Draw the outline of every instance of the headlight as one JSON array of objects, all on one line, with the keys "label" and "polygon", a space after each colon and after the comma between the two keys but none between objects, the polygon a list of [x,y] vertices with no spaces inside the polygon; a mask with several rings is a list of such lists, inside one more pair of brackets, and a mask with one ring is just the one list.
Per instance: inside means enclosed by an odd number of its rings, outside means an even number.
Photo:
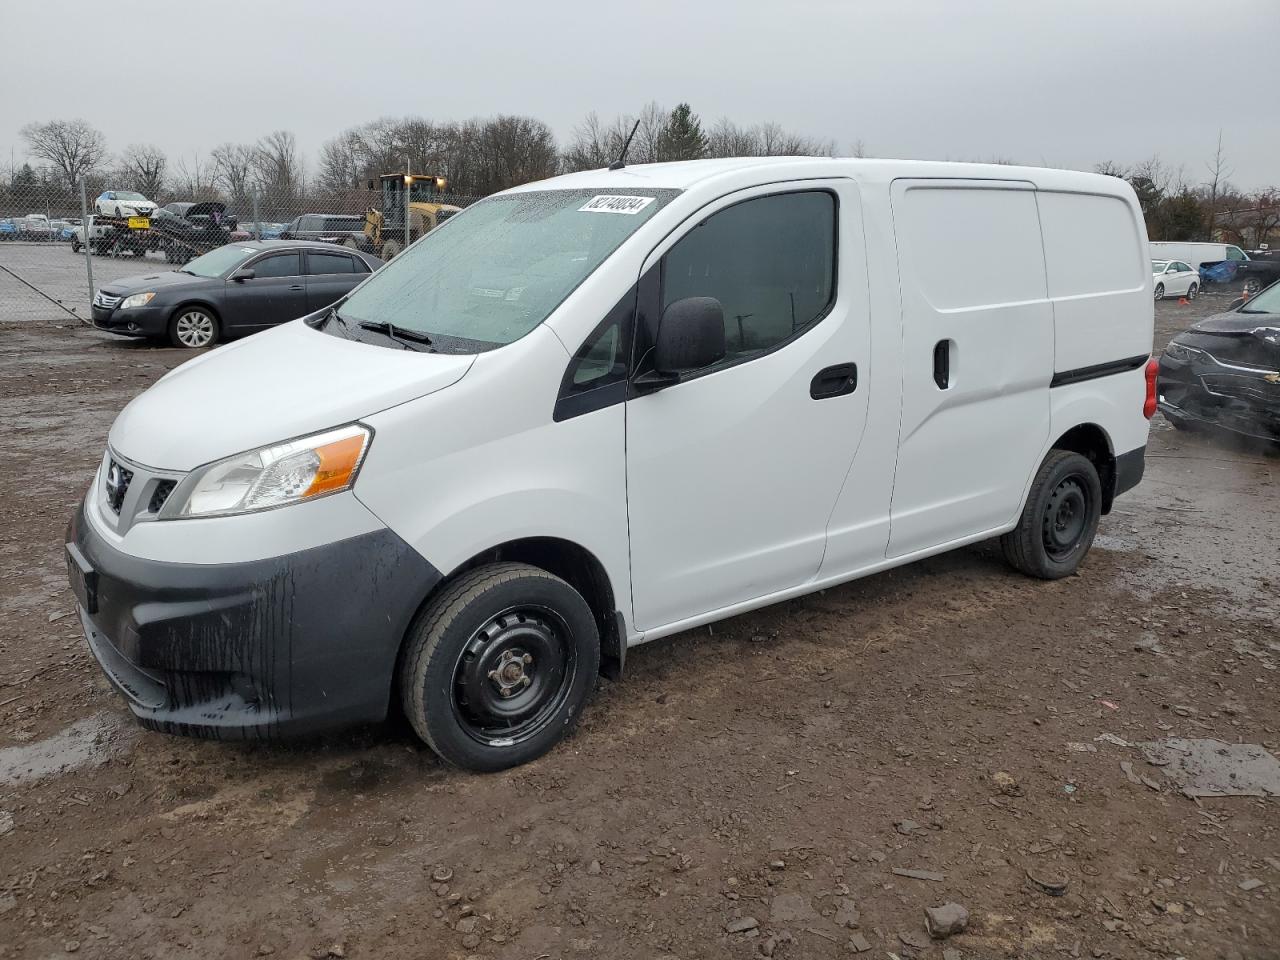
[{"label": "headlight", "polygon": [[1171,359],[1181,362],[1189,362],[1202,355],[1203,351],[1173,341],[1169,343],[1164,354]]},{"label": "headlight", "polygon": [[166,502],[159,515],[160,519],[218,516],[247,513],[304,501],[349,489],[353,485],[372,436],[368,428],[355,424],[242,453],[197,469],[180,483]]},{"label": "headlight", "polygon": [[124,299],[120,305],[120,309],[126,309],[142,307],[151,301],[156,294],[152,291],[132,295]]}]

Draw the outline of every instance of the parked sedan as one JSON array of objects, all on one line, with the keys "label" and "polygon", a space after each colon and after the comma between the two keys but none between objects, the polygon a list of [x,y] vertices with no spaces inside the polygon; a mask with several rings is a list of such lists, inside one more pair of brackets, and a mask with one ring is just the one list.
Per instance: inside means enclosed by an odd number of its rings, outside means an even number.
[{"label": "parked sedan", "polygon": [[106,191],[96,198],[95,207],[98,214],[105,216],[125,217],[134,216],[149,216],[156,211],[157,205],[139,193],[130,191]]},{"label": "parked sedan", "polygon": [[1228,311],[1206,318],[1172,339],[1160,360],[1157,386],[1159,409],[1174,426],[1182,429],[1194,423],[1207,423],[1254,438],[1280,442],[1280,283],[1275,283],[1253,299],[1236,301]]},{"label": "parked sedan", "polygon": [[378,258],[363,253],[337,249],[327,244],[290,241],[251,241],[225,245],[195,259],[177,271],[152,273],[112,281],[101,287],[93,302],[93,325],[110,332],[137,337],[166,337],[175,346],[185,348],[208,347],[222,338],[251,333],[314,312],[340,299],[383,264]]},{"label": "parked sedan", "polygon": [[1194,300],[1199,291],[1199,274],[1187,263],[1175,260],[1152,260],[1152,267],[1155,299],[1160,300],[1168,296],[1184,296],[1189,300]]}]

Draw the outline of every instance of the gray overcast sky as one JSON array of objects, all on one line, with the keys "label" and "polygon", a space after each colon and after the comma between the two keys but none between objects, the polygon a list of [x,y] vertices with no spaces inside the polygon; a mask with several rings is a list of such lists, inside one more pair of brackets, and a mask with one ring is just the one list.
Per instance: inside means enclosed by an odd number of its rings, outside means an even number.
[{"label": "gray overcast sky", "polygon": [[1087,169],[1102,158],[1128,163],[1156,154],[1199,183],[1221,127],[1235,185],[1245,188],[1280,183],[1280,112],[1274,90],[1274,45],[1280,25],[1280,0],[1237,0],[1217,5],[1198,0],[1071,0],[1062,4],[1039,0],[644,0],[626,7],[599,0],[441,4],[391,0],[0,0],[4,92],[0,97],[0,150],[12,146],[20,163],[25,149],[18,131],[27,121],[82,117],[104,130],[115,152],[133,142],[154,142],[174,156],[232,141],[248,141],[277,128],[293,130],[311,163],[321,143],[346,127],[385,115],[452,119],[520,112],[545,120],[563,142],[588,110],[610,119],[654,99],[667,106],[686,99],[706,123],[723,115],[745,124],[774,119],[794,131],[835,140],[843,154],[858,139],[877,157],[1003,159]]}]

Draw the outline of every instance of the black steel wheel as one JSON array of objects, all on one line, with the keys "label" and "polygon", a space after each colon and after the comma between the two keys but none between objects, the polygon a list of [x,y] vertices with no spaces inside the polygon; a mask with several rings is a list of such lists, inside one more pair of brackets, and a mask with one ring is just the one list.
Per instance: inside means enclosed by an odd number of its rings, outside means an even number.
[{"label": "black steel wheel", "polygon": [[1042,517],[1042,539],[1045,551],[1052,560],[1060,561],[1071,555],[1078,548],[1086,529],[1089,513],[1089,495],[1081,477],[1074,475],[1065,477],[1051,492]]},{"label": "black steel wheel", "polygon": [[1043,579],[1057,579],[1074,573],[1092,545],[1101,514],[1102,489],[1097,469],[1091,460],[1078,453],[1055,449],[1046,458],[1036,476],[1017,526],[1001,537],[1001,545],[1006,558],[1012,566],[1027,575]]},{"label": "black steel wheel", "polygon": [[520,563],[495,563],[466,572],[445,587],[421,612],[409,632],[401,658],[400,689],[405,714],[420,737],[447,762],[471,770],[496,771],[527,762],[547,752],[572,729],[593,688],[599,665],[599,636],[594,616],[584,598],[568,583],[540,568]]},{"label": "black steel wheel", "polygon": [[469,736],[486,745],[510,745],[536,735],[559,708],[569,691],[577,663],[569,628],[561,616],[547,607],[518,604],[492,617],[473,633],[455,664],[450,704],[456,720]]}]

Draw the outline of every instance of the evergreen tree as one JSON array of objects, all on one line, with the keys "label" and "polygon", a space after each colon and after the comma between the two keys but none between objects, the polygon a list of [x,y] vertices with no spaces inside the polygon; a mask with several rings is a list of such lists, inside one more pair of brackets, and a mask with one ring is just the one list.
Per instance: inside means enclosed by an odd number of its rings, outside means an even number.
[{"label": "evergreen tree", "polygon": [[703,132],[699,118],[691,110],[688,103],[680,103],[672,111],[658,138],[658,159],[662,161],[678,161],[699,159],[707,156],[708,146],[707,137]]}]

